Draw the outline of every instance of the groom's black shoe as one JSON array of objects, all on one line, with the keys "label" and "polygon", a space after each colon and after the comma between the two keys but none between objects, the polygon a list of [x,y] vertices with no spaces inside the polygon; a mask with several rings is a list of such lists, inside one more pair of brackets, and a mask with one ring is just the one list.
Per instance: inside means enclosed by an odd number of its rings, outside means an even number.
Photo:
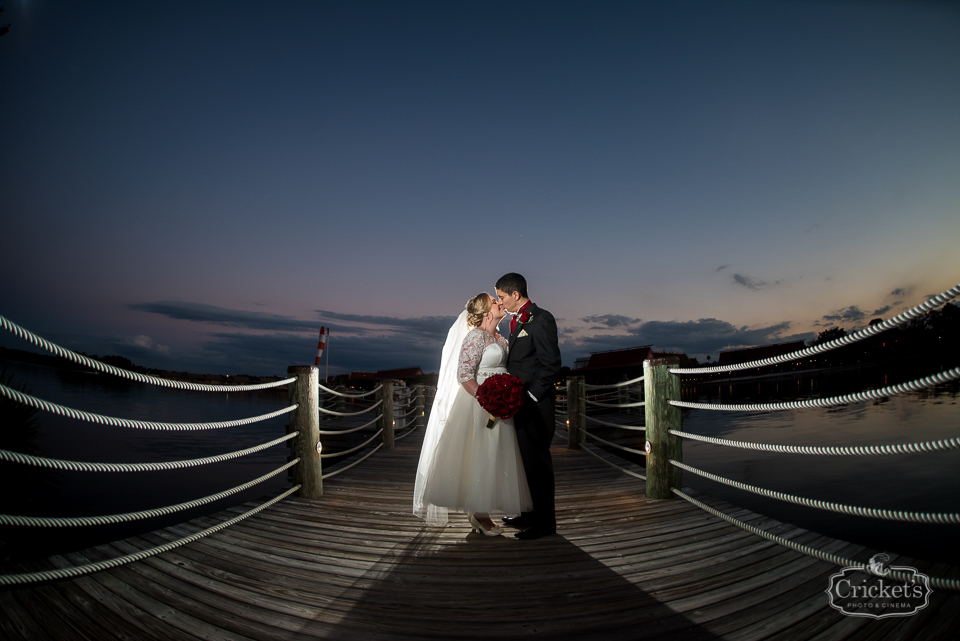
[{"label": "groom's black shoe", "polygon": [[518,516],[508,517],[503,517],[502,522],[509,527],[522,528],[528,528],[534,525],[533,521],[530,515],[522,514]]},{"label": "groom's black shoe", "polygon": [[514,536],[521,540],[528,540],[537,539],[546,536],[556,534],[556,526],[531,525],[532,526],[520,532],[517,532]]}]

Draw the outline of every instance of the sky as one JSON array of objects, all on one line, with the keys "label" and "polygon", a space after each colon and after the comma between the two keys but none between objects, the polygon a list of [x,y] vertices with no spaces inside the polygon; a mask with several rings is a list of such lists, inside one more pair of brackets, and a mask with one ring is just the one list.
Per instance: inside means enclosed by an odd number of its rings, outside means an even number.
[{"label": "sky", "polygon": [[[564,364],[597,351],[643,345],[715,359],[721,350],[804,339],[834,325],[855,330],[876,317],[888,318],[960,282],[960,3],[911,1],[555,1],[71,2],[51,0],[5,0],[0,51],[0,315],[62,346],[91,354],[119,354],[147,367],[213,373],[271,375],[314,360],[319,326],[328,327],[330,374],[413,366],[437,372],[445,332],[466,301],[512,270],[526,276],[532,301],[556,315]],[[29,344],[5,334],[0,345],[26,349]]]}]

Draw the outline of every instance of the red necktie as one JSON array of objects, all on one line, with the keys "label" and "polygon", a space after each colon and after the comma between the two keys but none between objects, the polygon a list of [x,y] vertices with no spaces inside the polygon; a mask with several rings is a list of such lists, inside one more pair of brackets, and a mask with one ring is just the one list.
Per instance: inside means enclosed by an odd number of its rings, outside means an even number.
[{"label": "red necktie", "polygon": [[510,323],[510,333],[512,334],[515,330],[517,322],[517,315],[513,315],[511,320]]}]

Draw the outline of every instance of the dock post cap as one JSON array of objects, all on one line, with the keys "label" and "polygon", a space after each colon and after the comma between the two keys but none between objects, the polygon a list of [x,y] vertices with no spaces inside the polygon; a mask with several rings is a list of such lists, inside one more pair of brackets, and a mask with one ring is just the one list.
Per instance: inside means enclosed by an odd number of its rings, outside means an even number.
[{"label": "dock post cap", "polygon": [[288,374],[309,374],[313,371],[319,372],[319,368],[315,366],[309,365],[311,366],[288,366],[287,371]]},{"label": "dock post cap", "polygon": [[667,358],[648,359],[643,361],[643,367],[650,367],[668,365],[679,365],[680,361],[678,357],[665,357]]}]

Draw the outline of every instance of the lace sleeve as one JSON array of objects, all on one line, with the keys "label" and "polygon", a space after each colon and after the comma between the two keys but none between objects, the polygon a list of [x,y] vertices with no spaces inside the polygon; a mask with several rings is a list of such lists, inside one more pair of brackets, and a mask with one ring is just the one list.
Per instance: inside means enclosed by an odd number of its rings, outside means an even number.
[{"label": "lace sleeve", "polygon": [[477,328],[470,331],[465,338],[461,349],[457,373],[457,379],[460,384],[475,378],[485,346],[485,342],[484,331]]},{"label": "lace sleeve", "polygon": [[494,336],[496,340],[503,349],[506,354],[509,350],[509,344],[507,339],[503,336],[498,333]]}]

